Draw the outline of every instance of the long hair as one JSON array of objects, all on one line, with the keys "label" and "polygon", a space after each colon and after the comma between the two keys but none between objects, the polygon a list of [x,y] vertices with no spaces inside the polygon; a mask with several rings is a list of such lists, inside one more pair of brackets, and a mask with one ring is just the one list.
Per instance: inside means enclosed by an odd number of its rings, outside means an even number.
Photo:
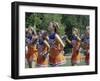
[{"label": "long hair", "polygon": [[53,22],[54,32],[58,34],[59,34],[59,24],[57,22]]}]

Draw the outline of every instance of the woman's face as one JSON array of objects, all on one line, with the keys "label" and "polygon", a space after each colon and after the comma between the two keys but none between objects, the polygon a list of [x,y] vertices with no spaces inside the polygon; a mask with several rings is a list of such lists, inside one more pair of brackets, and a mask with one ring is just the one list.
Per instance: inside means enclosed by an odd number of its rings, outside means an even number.
[{"label": "woman's face", "polygon": [[29,35],[30,34],[32,34],[32,29],[30,27],[28,30]]},{"label": "woman's face", "polygon": [[52,21],[51,23],[50,21],[48,28],[49,31],[53,31],[54,30],[53,25]]}]

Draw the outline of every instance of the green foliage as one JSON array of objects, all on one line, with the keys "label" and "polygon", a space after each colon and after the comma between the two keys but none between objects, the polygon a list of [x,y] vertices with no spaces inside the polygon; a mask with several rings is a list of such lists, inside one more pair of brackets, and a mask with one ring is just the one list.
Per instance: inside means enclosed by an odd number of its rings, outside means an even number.
[{"label": "green foliage", "polygon": [[59,23],[60,29],[59,30],[61,31],[59,31],[61,35],[64,35],[66,33],[70,38],[72,33],[72,28],[75,27],[79,29],[80,31],[80,33],[84,33],[85,29],[86,26],[89,25],[89,16],[87,15],[73,15],[59,14],[55,14],[41,13],[26,13],[26,27],[31,26],[29,25],[33,26],[36,25],[36,30],[39,31],[42,29],[47,30],[49,22],[54,21]]},{"label": "green foliage", "polygon": [[[30,25],[32,26],[36,25],[36,30],[39,31],[42,29],[47,30],[49,22],[53,21],[58,22],[61,27],[63,25],[61,23],[62,15],[58,14],[48,14],[44,13],[44,14],[41,13],[26,13],[26,27],[30,26]],[[61,30],[65,29],[63,28],[65,27],[61,28]],[[29,16],[28,14],[29,14],[31,15]],[[63,30],[62,33],[64,32]]]}]

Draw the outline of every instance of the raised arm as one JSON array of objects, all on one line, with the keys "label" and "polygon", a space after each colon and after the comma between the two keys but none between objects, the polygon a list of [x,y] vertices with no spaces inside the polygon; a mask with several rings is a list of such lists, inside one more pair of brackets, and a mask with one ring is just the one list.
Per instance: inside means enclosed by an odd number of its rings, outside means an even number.
[{"label": "raised arm", "polygon": [[63,42],[57,33],[55,36],[56,38],[60,43],[64,48],[65,46]]},{"label": "raised arm", "polygon": [[49,48],[47,49],[50,49],[50,47],[49,43],[45,40],[44,41],[45,45]]}]

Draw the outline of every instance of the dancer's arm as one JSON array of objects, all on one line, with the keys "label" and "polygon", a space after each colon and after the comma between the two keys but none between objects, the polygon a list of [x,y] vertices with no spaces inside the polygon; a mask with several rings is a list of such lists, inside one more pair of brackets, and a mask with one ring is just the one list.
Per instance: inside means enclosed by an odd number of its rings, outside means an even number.
[{"label": "dancer's arm", "polygon": [[60,43],[64,48],[65,46],[63,42],[57,33],[55,36],[56,38]]}]

